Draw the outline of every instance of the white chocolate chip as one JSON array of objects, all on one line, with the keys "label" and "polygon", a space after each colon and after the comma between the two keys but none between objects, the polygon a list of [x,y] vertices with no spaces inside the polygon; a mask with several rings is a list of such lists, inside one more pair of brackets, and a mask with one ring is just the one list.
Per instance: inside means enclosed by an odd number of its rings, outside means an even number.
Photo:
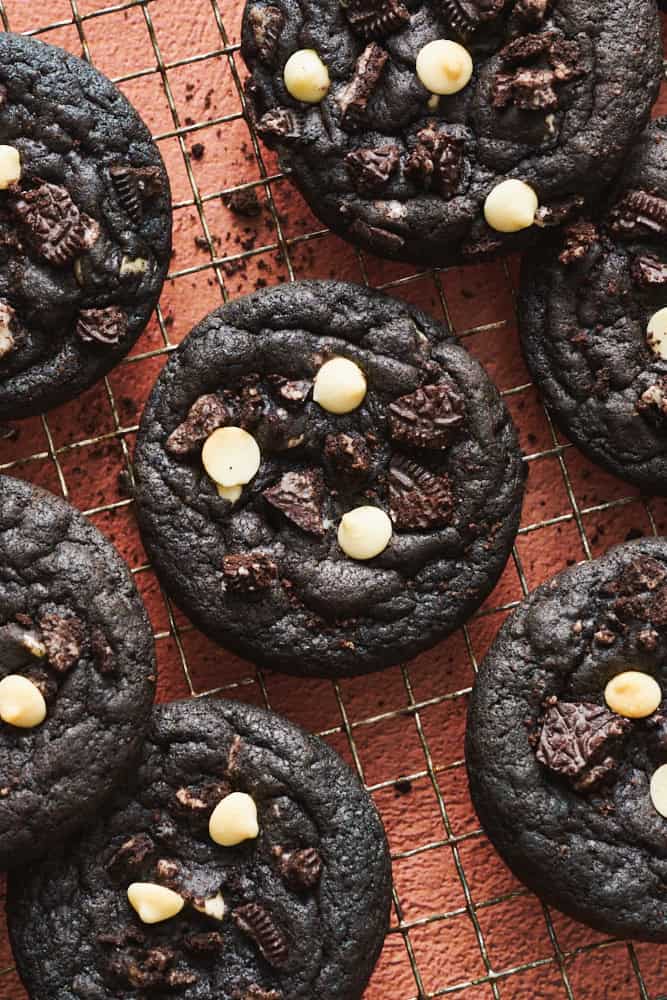
[{"label": "white chocolate chip", "polygon": [[330,79],[327,67],[322,61],[316,50],[312,49],[302,49],[293,53],[288,60],[284,68],[284,82],[289,94],[297,100],[309,103],[318,103],[326,97],[330,86]]},{"label": "white chocolate chip", "polygon": [[379,508],[371,506],[362,506],[348,512],[342,517],[338,530],[338,541],[340,546],[346,554],[352,558],[360,560],[368,560],[380,554],[388,545],[393,533],[393,526],[390,518],[384,511]]},{"label": "white chocolate chip", "polygon": [[337,357],[326,362],[319,370],[314,380],[313,399],[324,409],[335,414],[346,414],[356,409],[362,403],[367,391],[367,383],[363,372],[353,361],[342,357]]},{"label": "white chocolate chip", "polygon": [[650,796],[653,804],[658,813],[667,819],[667,764],[663,764],[653,773],[650,783]]},{"label": "white chocolate chip", "polygon": [[127,892],[128,900],[142,922],[146,924],[155,924],[169,919],[180,913],[184,905],[184,899],[176,892],[166,887],[153,883],[132,883],[128,888]]},{"label": "white chocolate chip", "polygon": [[217,892],[217,895],[204,900],[193,900],[193,906],[197,911],[218,921],[223,921],[225,912],[225,906],[222,894]]},{"label": "white chocolate chip", "polygon": [[416,70],[418,78],[425,88],[436,95],[450,95],[461,91],[470,81],[473,71],[473,60],[468,50],[458,43],[450,40],[438,39],[428,43],[419,51],[416,61]]},{"label": "white chocolate chip", "polygon": [[242,485],[227,487],[217,484],[217,491],[220,497],[227,500],[232,504],[235,504],[242,495]]},{"label": "white chocolate chip", "polygon": [[205,442],[202,451],[202,459],[205,470],[214,482],[223,487],[232,487],[246,484],[257,474],[261,461],[260,449],[255,439],[248,433],[239,427],[223,427],[214,431]]},{"label": "white chocolate chip", "polygon": [[18,150],[12,146],[4,145],[0,145],[0,190],[5,190],[20,180],[22,172],[20,155]]},{"label": "white chocolate chip", "polygon": [[517,232],[533,225],[539,204],[537,194],[529,185],[519,179],[508,179],[495,186],[486,199],[484,209],[485,218],[489,226],[497,231],[507,233]]},{"label": "white chocolate chip", "polygon": [[431,94],[427,102],[427,106],[432,113],[438,110],[440,98],[438,94]]},{"label": "white chocolate chip", "polygon": [[26,677],[19,675],[7,675],[0,682],[0,719],[10,725],[20,728],[33,728],[38,726],[46,719],[47,709],[45,700],[41,692],[35,684]]},{"label": "white chocolate chip", "polygon": [[226,847],[234,846],[248,839],[255,839],[259,833],[257,810],[256,804],[250,795],[240,792],[233,792],[220,801],[212,813],[209,823],[209,832],[212,840],[216,843]]},{"label": "white chocolate chip", "polygon": [[123,256],[121,263],[119,272],[121,277],[129,275],[136,275],[145,273],[148,269],[149,264],[148,260],[139,257],[135,258],[132,258],[128,256]]},{"label": "white chocolate chip", "polygon": [[647,328],[647,342],[652,351],[662,359],[667,361],[667,306],[654,313],[649,321]]},{"label": "white chocolate chip", "polygon": [[608,683],[605,689],[605,699],[608,706],[613,712],[628,718],[644,718],[654,713],[662,701],[662,693],[660,687],[654,678],[650,675],[640,671],[625,671],[612,678]]},{"label": "white chocolate chip", "polygon": [[15,314],[13,308],[5,300],[0,300],[0,360],[5,356],[12,351],[15,345],[15,340],[11,330],[11,325]]}]

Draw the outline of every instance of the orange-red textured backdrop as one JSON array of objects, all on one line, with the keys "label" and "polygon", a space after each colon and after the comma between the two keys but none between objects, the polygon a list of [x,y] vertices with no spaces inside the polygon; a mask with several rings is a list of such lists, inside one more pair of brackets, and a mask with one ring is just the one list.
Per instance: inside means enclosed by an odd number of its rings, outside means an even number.
[{"label": "orange-red textured backdrop", "polygon": [[[175,205],[175,247],[171,271],[158,312],[126,363],[80,399],[40,418],[17,424],[15,440],[0,440],[0,468],[67,495],[117,546],[134,571],[154,624],[160,673],[159,696],[162,701],[221,689],[226,696],[266,705],[324,736],[361,774],[383,816],[392,850],[396,888],[391,933],[364,1000],[409,1000],[450,994],[463,1000],[608,1000],[655,1000],[667,992],[667,949],[611,942],[554,911],[549,912],[510,875],[480,831],[469,800],[462,756],[467,696],[475,670],[508,610],[525,592],[565,566],[637,533],[667,532],[667,502],[640,498],[637,491],[596,469],[550,427],[520,356],[513,303],[517,274],[516,261],[431,273],[363,256],[324,231],[279,171],[274,155],[256,147],[243,117],[239,86],[245,73],[238,49],[241,0],[7,0],[0,4],[5,28],[30,32],[90,59],[121,86],[152,128],[169,168]],[[493,595],[465,630],[403,668],[335,685],[256,672],[252,665],[213,646],[165,602],[138,537],[126,474],[142,404],[169,351],[203,314],[227,298],[293,277],[334,277],[367,282],[415,303],[447,322],[498,383],[519,426],[529,468],[527,495],[515,553]],[[0,928],[0,1000],[26,1000],[16,976],[4,928]],[[222,195],[242,183],[258,194],[262,213],[254,219],[239,218],[226,209]]]}]

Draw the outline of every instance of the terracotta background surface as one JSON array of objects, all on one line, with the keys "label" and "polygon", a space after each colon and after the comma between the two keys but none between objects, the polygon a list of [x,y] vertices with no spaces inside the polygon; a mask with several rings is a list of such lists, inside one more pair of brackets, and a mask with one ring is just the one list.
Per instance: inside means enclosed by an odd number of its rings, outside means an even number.
[{"label": "terracotta background surface", "polygon": [[[88,58],[115,80],[138,107],[156,137],[170,171],[175,207],[175,246],[172,268],[158,311],[127,362],[80,399],[41,418],[17,424],[14,439],[0,439],[0,468],[65,494],[116,544],[134,571],[155,627],[162,701],[220,690],[227,696],[267,705],[325,737],[361,774],[384,818],[394,860],[395,900],[391,933],[364,1000],[404,1000],[449,995],[467,1000],[594,1000],[667,997],[667,949],[610,941],[542,905],[511,876],[480,831],[469,800],[462,753],[467,697],[474,671],[507,612],[524,593],[567,564],[602,552],[612,543],[650,532],[667,533],[667,501],[640,497],[637,491],[597,470],[552,429],[520,357],[513,302],[517,276],[516,262],[416,274],[413,268],[362,256],[323,229],[279,172],[275,156],[256,146],[244,120],[239,86],[245,74],[238,48],[242,0],[4,0],[0,13],[5,28],[30,32]],[[169,351],[202,315],[228,297],[293,278],[318,276],[365,281],[415,303],[446,321],[497,382],[518,424],[530,472],[522,523],[513,556],[494,594],[466,628],[414,662],[366,679],[311,683],[263,672],[212,645],[165,601],[139,540],[126,473],[142,404]],[[242,219],[225,208],[222,195],[240,183],[255,189],[263,209],[256,219]],[[26,1000],[15,973],[4,929],[0,929],[0,999]]]}]

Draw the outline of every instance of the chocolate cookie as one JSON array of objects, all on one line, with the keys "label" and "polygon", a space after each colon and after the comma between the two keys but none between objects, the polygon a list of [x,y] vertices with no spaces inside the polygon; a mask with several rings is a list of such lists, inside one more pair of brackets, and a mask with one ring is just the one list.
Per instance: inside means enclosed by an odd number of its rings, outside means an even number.
[{"label": "chocolate cookie", "polygon": [[341,236],[379,255],[430,265],[481,259],[525,246],[597,199],[620,166],[629,145],[647,120],[663,72],[658,19],[654,0],[453,0],[326,0],[303,4],[293,0],[247,0],[241,49],[252,74],[247,93],[257,128],[265,142],[279,151],[281,161],[319,218]]},{"label": "chocolate cookie", "polygon": [[516,875],[549,903],[604,932],[618,936],[667,942],[667,851],[667,541],[646,539],[612,548],[603,558],[567,570],[533,592],[506,622],[480,669],[471,703],[466,740],[467,763],[474,804],[488,836]]},{"label": "chocolate cookie", "polygon": [[87,64],[58,48],[24,37],[0,33],[0,420],[30,416],[77,396],[109,371],[130,350],[144,328],[158,300],[171,256],[171,205],[169,181],[160,155],[139,115],[111,82]]},{"label": "chocolate cookie", "polygon": [[667,311],[664,307],[667,282],[667,118],[654,122],[645,132],[628,159],[609,202],[599,220],[583,220],[571,226],[555,247],[523,260],[520,315],[522,342],[526,360],[545,400],[567,435],[592,459],[610,471],[650,492],[667,494]]},{"label": "chocolate cookie", "polygon": [[136,455],[138,517],[146,548],[165,587],[201,630],[224,645],[264,665],[299,674],[338,676],[380,669],[427,648],[459,626],[489,594],[507,559],[518,524],[525,476],[515,429],[498,393],[482,369],[435,321],[402,302],[354,284],[312,281],[273,288],[228,304],[204,320],[171,356],[150,397],[140,427]]},{"label": "chocolate cookie", "polygon": [[112,546],[71,505],[25,482],[2,476],[0,480],[0,870],[49,851],[92,815],[125,774],[136,755],[149,720],[155,681],[152,630],[129,572]]},{"label": "chocolate cookie", "polygon": [[391,895],[390,860],[381,821],[369,797],[340,758],[326,744],[273,714],[247,705],[210,699],[169,704],[155,709],[152,726],[135,779],[116,797],[112,811],[65,852],[17,873],[9,882],[8,907],[10,933],[19,972],[33,1000],[123,1000],[149,993],[191,1000],[359,1000],[387,932]]}]

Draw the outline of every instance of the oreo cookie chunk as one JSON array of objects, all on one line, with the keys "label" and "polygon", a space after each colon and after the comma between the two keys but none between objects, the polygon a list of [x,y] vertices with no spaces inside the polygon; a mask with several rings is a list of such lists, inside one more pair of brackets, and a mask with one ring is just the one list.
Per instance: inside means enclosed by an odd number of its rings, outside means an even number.
[{"label": "oreo cookie chunk", "polygon": [[604,932],[623,937],[667,941],[667,853],[667,541],[646,539],[612,548],[603,558],[568,569],[532,593],[504,625],[481,667],[474,690],[468,719],[466,754],[473,801],[485,831],[514,873],[547,902]]},{"label": "oreo cookie chunk", "polygon": [[523,262],[521,290],[521,335],[526,361],[547,405],[567,435],[592,459],[610,471],[650,492],[667,494],[667,260],[667,117],[654,122],[645,132],[629,158],[601,218],[573,223],[556,246]]},{"label": "oreo cookie chunk", "polygon": [[10,880],[7,906],[11,938],[19,972],[33,1000],[125,1000],[147,992],[190,1000],[359,1000],[379,954],[388,925],[391,896],[390,860],[382,825],[371,800],[340,758],[326,744],[273,714],[248,705],[205,699],[157,707],[136,778],[118,794],[108,815],[61,854],[16,873]]},{"label": "oreo cookie chunk", "polygon": [[151,395],[141,422],[136,454],[138,518],[146,548],[165,587],[204,633],[256,662],[291,673],[333,677],[368,672],[416,655],[461,625],[490,592],[507,559],[518,524],[525,477],[516,432],[506,409],[482,368],[435,321],[406,304],[358,285],[314,280],[278,287],[232,302],[203,320],[169,359]]},{"label": "oreo cookie chunk", "polygon": [[111,545],[71,506],[47,492],[4,475],[0,479],[0,870],[45,853],[85,822],[120,781],[135,758],[149,720],[155,679],[152,633],[144,608],[127,568]]},{"label": "oreo cookie chunk", "polygon": [[55,47],[4,32],[0,36],[0,420],[30,416],[75,397],[108,372],[130,350],[144,328],[158,300],[169,263],[171,247],[171,206],[169,181],[160,155],[139,115],[110,81],[84,62]]},{"label": "oreo cookie chunk", "polygon": [[489,0],[327,0],[307,4],[286,0],[247,0],[241,49],[251,74],[247,93],[259,135],[272,147],[318,217],[341,236],[379,255],[429,265],[481,260],[528,245],[596,200],[622,164],[627,148],[648,119],[663,71],[658,18],[654,0]]}]

